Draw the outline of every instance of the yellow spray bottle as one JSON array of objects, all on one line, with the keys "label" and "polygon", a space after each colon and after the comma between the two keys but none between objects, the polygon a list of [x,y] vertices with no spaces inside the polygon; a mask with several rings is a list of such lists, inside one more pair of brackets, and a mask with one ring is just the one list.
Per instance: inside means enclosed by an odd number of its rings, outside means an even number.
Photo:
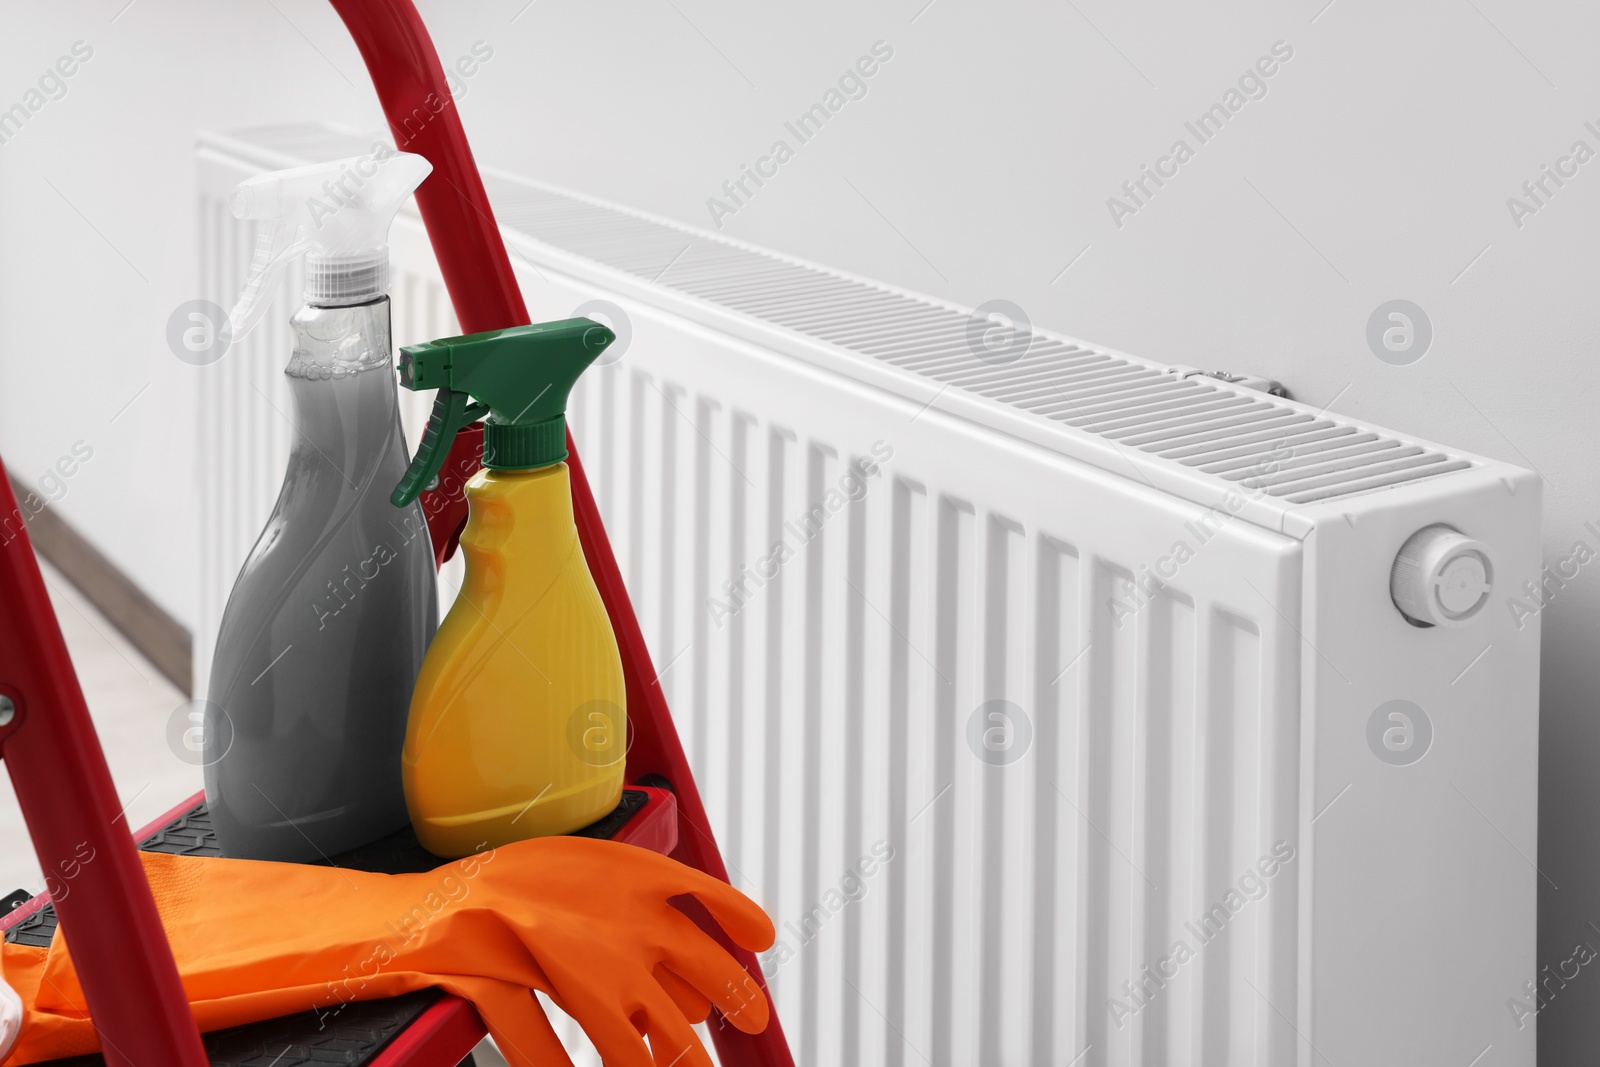
[{"label": "yellow spray bottle", "polygon": [[611,330],[589,319],[573,319],[433,341],[401,349],[401,384],[414,390],[439,389],[422,447],[391,498],[398,507],[409,503],[434,479],[459,428],[485,414],[483,468],[466,485],[470,516],[460,541],[466,564],[465,582],[426,654],[413,692],[403,752],[402,779],[411,821],[424,848],[449,858],[531,837],[568,833],[588,825],[616,808],[623,785],[626,727],[624,683],[620,657],[606,611],[579,544],[570,494],[564,415],[570,390],[583,370],[615,339]]}]

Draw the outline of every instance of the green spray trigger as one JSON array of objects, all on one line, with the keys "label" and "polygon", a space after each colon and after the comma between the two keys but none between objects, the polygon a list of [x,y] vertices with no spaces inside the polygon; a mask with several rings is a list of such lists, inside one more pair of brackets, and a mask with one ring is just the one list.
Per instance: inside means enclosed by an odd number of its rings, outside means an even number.
[{"label": "green spray trigger", "polygon": [[[487,406],[472,403],[469,395],[448,389],[441,389],[437,395],[419,450],[391,495],[391,503],[398,508],[406,507],[434,482],[448,454],[450,446],[458,432],[487,412]],[[401,369],[404,376],[405,367],[402,359]]]},{"label": "green spray trigger", "polygon": [[413,390],[439,389],[420,448],[390,498],[396,507],[407,506],[435,479],[459,430],[486,414],[483,466],[503,470],[528,470],[559,463],[567,457],[565,415],[569,394],[578,377],[616,337],[610,329],[590,319],[577,318],[443,339],[400,349],[400,384]]}]

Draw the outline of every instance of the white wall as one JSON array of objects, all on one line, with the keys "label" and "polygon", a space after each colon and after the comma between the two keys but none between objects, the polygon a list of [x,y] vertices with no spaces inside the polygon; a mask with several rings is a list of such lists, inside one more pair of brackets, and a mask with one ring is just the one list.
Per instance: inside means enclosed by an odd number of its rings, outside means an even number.
[{"label": "white wall", "polygon": [[[1277,376],[1305,401],[1537,469],[1546,477],[1546,553],[1560,559],[1600,516],[1591,242],[1600,229],[1600,160],[1589,163],[1519,228],[1505,201],[1581,139],[1600,152],[1600,78],[1591,59],[1600,13],[1584,6],[1486,0],[1125,5],[1099,0],[1057,5],[948,0],[772,6],[705,0],[451,4],[423,5],[447,59],[483,40],[495,50],[460,102],[482,160],[697,224],[710,222],[706,200],[787,132],[783,129],[879,39],[895,51],[854,100],[723,225],[730,234],[851,271],[972,304],[1004,297],[1042,324],[1155,359]],[[194,129],[316,117],[367,129],[378,123],[359,60],[330,10],[303,0],[232,6],[142,0],[111,22],[123,0],[85,11],[15,3],[0,43],[0,108],[81,37],[96,55],[0,154],[0,452],[20,475],[35,476],[80,438],[96,448],[59,507],[182,618],[193,614],[192,379],[163,343],[166,316],[195,288],[191,142]],[[1593,711],[1600,688],[1600,568],[1585,567],[1544,612],[1541,963],[1559,964],[1581,938],[1600,946],[1600,860],[1593,829],[1600,806],[1600,728]],[[1277,40],[1294,49],[1267,87],[1119,229],[1105,203],[1186,131]],[[1539,1021],[1545,1063],[1569,1063],[1600,1039],[1600,978],[1584,973],[1556,995]],[[1381,363],[1364,340],[1368,315],[1394,297],[1419,303],[1436,333],[1426,357],[1408,367]],[[1525,863],[1508,849],[1485,863]]]},{"label": "white wall", "polygon": [[[65,94],[46,102],[0,145],[0,453],[11,473],[34,484],[80,441],[93,455],[69,477],[45,486],[57,507],[181,621],[193,621],[196,490],[194,436],[196,369],[175,358],[165,340],[168,317],[178,305],[197,296],[194,135],[197,129],[323,116],[363,128],[380,128],[382,119],[352,45],[332,35],[339,27],[330,10],[310,5],[223,5],[142,0],[117,14],[127,0],[90,5],[8,4],[0,40],[0,111],[19,102],[75,43],[91,54],[65,82]],[[299,25],[342,69],[336,70],[308,45],[290,21]]]}]

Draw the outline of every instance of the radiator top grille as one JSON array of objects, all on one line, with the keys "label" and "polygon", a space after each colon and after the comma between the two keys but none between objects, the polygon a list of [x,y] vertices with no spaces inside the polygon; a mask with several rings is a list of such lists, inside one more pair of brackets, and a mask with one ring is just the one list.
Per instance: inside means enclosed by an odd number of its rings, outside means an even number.
[{"label": "radiator top grille", "polygon": [[1268,395],[1224,386],[1204,377],[1188,377],[1036,331],[1014,347],[1024,354],[1001,365],[970,339],[975,315],[726,241],[722,238],[491,173],[484,176],[498,221],[505,227],[567,252],[831,344],[1162,458],[1293,504],[1325,501],[1469,468],[1470,461],[1323,415]]},{"label": "radiator top grille", "polygon": [[[917,297],[786,258],[698,229],[592,200],[503,173],[485,171],[483,176],[498,222],[506,229],[611,268],[831,345],[1168,461],[1293,505],[1328,501],[1468,469],[1472,461],[1278,398],[1111,353],[1035,328],[1010,348],[1024,354],[1003,364],[972,341],[974,311]],[[366,152],[372,142],[320,125],[292,125],[243,131],[238,137],[290,160],[313,162]]]}]

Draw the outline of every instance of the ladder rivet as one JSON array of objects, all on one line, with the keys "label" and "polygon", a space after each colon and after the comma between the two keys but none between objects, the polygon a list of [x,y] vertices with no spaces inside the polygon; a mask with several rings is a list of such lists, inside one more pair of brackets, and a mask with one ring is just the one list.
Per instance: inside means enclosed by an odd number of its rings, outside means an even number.
[{"label": "ladder rivet", "polygon": [[15,716],[15,705],[13,701],[10,697],[0,694],[0,727],[4,727],[10,724]]}]

